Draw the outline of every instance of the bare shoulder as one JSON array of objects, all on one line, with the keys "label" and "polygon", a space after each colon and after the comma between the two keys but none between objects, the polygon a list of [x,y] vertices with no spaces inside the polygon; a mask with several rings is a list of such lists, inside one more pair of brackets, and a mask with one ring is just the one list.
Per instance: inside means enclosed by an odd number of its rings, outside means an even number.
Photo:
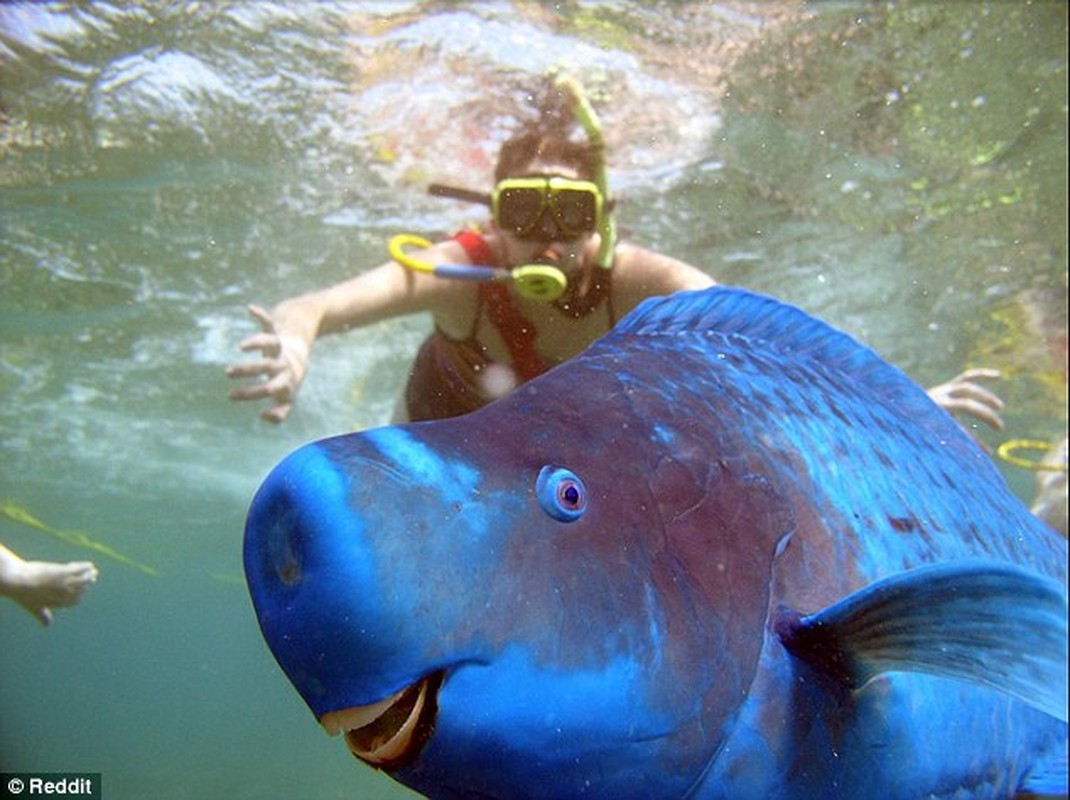
[{"label": "bare shoulder", "polygon": [[641,283],[668,291],[705,287],[714,284],[712,277],[697,267],[675,258],[628,242],[622,242],[617,247],[616,253],[617,257],[616,266],[621,269],[614,277],[627,283]]},{"label": "bare shoulder", "polygon": [[715,284],[714,279],[701,269],[673,257],[626,242],[617,245],[613,280],[614,294],[621,311],[632,308],[647,297],[665,295],[682,290],[706,288]]}]

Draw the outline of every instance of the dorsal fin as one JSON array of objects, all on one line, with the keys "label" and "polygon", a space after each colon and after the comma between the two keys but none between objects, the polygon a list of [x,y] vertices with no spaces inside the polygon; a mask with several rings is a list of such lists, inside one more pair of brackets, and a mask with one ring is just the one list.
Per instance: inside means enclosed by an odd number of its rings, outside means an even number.
[{"label": "dorsal fin", "polygon": [[622,320],[610,335],[620,334],[646,336],[711,333],[763,342],[770,348],[782,353],[819,362],[826,368],[851,375],[915,417],[929,415],[937,408],[924,391],[901,371],[848,335],[798,309],[767,296],[740,289],[718,286],[707,289],[681,292],[665,297],[647,299]]}]

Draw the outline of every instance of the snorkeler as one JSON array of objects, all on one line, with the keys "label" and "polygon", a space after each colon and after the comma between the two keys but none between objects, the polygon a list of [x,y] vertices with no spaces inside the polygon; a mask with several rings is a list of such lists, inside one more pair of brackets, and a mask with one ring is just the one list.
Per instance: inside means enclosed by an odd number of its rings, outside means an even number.
[{"label": "snorkeler", "polygon": [[[711,286],[714,280],[695,267],[629,243],[615,241],[600,136],[591,109],[572,85],[557,83],[541,93],[537,118],[502,146],[495,171],[496,187],[488,199],[492,216],[483,232],[470,230],[415,252],[396,244],[393,260],[336,286],[283,301],[270,312],[253,305],[249,309],[264,330],[241,343],[243,351],[261,351],[262,359],[231,366],[226,374],[234,378],[263,376],[263,381],[235,389],[230,396],[236,400],[270,399],[271,405],[260,415],[269,422],[281,422],[290,412],[296,394],[308,370],[312,344],[318,337],[396,316],[422,311],[431,313],[435,328],[418,352],[395,421],[448,417],[474,410],[582,351],[646,297]],[[469,281],[441,277],[450,265],[469,268]],[[584,139],[572,135],[583,127]]]},{"label": "snorkeler", "polygon": [[78,603],[83,592],[97,579],[98,571],[92,562],[69,562],[65,563],[34,561],[26,561],[0,543],[0,594],[14,600],[46,626],[53,622],[53,608],[71,606]]},{"label": "snorkeler", "polygon": [[[241,342],[242,351],[260,351],[259,359],[229,366],[228,377],[262,379],[230,391],[231,400],[270,400],[260,417],[275,424],[286,419],[308,370],[315,339],[393,317],[422,311],[431,313],[435,327],[418,351],[393,422],[440,418],[471,412],[579,353],[647,297],[712,286],[716,281],[696,267],[616,238],[600,127],[595,113],[575,83],[558,80],[538,94],[535,118],[501,146],[495,172],[496,185],[490,194],[439,186],[430,187],[433,194],[486,203],[492,213],[484,231],[467,230],[436,244],[411,236],[395,237],[389,248],[393,260],[337,285],[285,300],[269,312],[254,304],[248,309],[263,330]],[[965,413],[1000,428],[1000,399],[975,383],[998,373],[973,370],[931,390],[931,397],[951,412]]]}]

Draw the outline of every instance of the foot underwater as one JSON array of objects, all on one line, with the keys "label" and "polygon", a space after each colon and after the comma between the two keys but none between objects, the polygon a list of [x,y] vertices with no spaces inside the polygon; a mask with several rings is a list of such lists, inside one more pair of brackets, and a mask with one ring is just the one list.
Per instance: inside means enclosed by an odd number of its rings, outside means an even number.
[{"label": "foot underwater", "polygon": [[354,756],[432,797],[905,797],[1011,797],[1026,791],[1066,792],[1067,542],[1029,514],[971,438],[904,375],[852,339],[795,309],[744,291],[716,288],[646,302],[582,355],[471,415],[334,437],[302,447],[274,469],[251,504],[245,534],[245,569],[260,628],[276,660],[328,734],[342,735]]}]

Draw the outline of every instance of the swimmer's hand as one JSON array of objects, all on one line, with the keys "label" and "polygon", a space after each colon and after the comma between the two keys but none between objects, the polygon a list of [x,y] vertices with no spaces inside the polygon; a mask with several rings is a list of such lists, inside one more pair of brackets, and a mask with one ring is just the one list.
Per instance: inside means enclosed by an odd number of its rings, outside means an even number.
[{"label": "swimmer's hand", "polygon": [[928,394],[936,403],[950,413],[959,413],[971,416],[987,424],[997,430],[1002,430],[1004,426],[1000,413],[1004,407],[1004,402],[994,393],[975,382],[979,380],[997,379],[1001,376],[999,370],[979,368],[964,371],[949,381],[929,389]]},{"label": "swimmer's hand", "polygon": [[274,403],[260,414],[261,418],[272,423],[280,423],[287,417],[292,408],[294,398],[308,371],[310,346],[299,336],[279,332],[270,313],[255,305],[250,305],[248,311],[261,325],[262,331],[244,340],[240,346],[243,352],[260,351],[262,357],[258,360],[231,365],[225,373],[231,378],[245,378],[263,376],[263,380],[232,390],[229,394],[230,399],[240,401],[270,398]]},{"label": "swimmer's hand", "polygon": [[76,562],[60,563],[23,560],[7,549],[0,546],[0,592],[19,604],[46,626],[53,622],[53,608],[73,606],[79,602],[82,594],[98,578],[98,570],[92,562]]}]

